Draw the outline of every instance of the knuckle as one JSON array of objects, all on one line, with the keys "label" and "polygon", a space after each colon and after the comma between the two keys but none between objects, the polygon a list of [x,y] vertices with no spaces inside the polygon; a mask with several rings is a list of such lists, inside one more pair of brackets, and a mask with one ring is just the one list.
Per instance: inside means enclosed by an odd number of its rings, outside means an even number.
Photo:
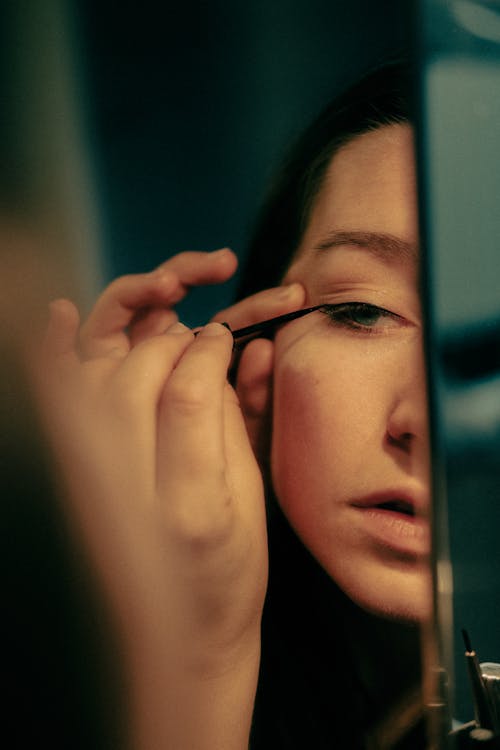
[{"label": "knuckle", "polygon": [[211,402],[211,395],[209,386],[201,376],[192,377],[188,380],[172,379],[169,383],[166,390],[166,396],[168,404],[177,412],[185,416],[195,415],[207,408]]},{"label": "knuckle", "polygon": [[177,543],[188,549],[193,555],[201,555],[222,545],[230,536],[233,525],[233,518],[231,498],[228,492],[219,492],[214,496],[206,493],[201,493],[195,502],[184,502],[176,504],[176,508],[171,508],[169,514],[169,524],[170,532]]}]

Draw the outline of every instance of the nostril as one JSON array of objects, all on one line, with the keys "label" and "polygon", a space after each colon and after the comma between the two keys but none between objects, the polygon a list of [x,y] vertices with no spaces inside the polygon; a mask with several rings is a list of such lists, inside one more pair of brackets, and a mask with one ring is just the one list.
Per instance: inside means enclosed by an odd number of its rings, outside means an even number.
[{"label": "nostril", "polygon": [[411,432],[405,432],[395,436],[389,433],[388,436],[388,441],[389,445],[396,447],[406,452],[409,452],[414,437]]}]

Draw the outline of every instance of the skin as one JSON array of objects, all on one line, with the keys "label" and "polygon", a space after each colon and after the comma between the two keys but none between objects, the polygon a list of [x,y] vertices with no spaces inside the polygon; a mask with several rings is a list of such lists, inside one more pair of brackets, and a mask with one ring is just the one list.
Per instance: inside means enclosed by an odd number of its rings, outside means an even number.
[{"label": "skin", "polygon": [[409,552],[391,547],[372,535],[369,518],[352,504],[373,493],[388,491],[407,492],[418,498],[423,514],[428,505],[428,432],[417,259],[396,251],[387,255],[372,254],[364,244],[344,243],[317,251],[331,231],[383,233],[416,248],[418,240],[412,130],[399,124],[359,136],[341,149],[332,160],[298,253],[285,281],[300,281],[306,289],[307,305],[359,301],[385,308],[398,316],[369,319],[369,326],[355,326],[330,321],[320,312],[288,324],[276,337],[275,357],[272,468],[274,485],[281,506],[300,537],[339,586],[357,603],[375,613],[406,619],[423,619],[429,610],[428,529],[421,528],[419,540]]}]

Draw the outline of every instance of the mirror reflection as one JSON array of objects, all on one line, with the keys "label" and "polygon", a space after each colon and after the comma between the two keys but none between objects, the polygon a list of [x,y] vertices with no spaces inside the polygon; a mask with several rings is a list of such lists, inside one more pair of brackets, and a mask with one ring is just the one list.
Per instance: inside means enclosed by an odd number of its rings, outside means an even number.
[{"label": "mirror reflection", "polygon": [[[192,286],[223,281],[233,275],[237,262],[231,250],[180,253],[154,271],[121,277],[105,289],[82,327],[74,304],[66,299],[53,302],[43,357],[41,390],[48,405],[48,427],[62,466],[71,507],[111,603],[124,646],[124,659],[138,693],[132,709],[132,730],[140,746],[162,737],[167,747],[200,746],[304,747],[313,737],[315,746],[404,747],[424,741],[419,683],[418,623],[430,613],[429,469],[413,137],[407,100],[408,76],[404,66],[393,64],[380,67],[333,102],[297,143],[264,210],[246,265],[255,290],[215,316],[235,328],[313,305],[321,309],[281,326],[273,341],[258,339],[247,345],[237,364],[233,390],[225,381],[232,350],[232,335],[218,322],[202,327],[196,335],[177,320],[174,307]],[[144,581],[122,572],[137,568],[150,572]],[[152,608],[147,598],[153,580],[158,597]],[[273,250],[271,273],[261,260]]]}]

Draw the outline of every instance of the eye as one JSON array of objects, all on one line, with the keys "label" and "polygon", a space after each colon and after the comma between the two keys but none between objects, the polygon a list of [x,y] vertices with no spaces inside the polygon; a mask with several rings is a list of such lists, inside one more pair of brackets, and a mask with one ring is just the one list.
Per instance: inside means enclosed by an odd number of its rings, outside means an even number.
[{"label": "eye", "polygon": [[323,305],[320,310],[329,317],[332,323],[339,326],[370,333],[381,332],[386,332],[390,329],[406,324],[405,319],[395,313],[385,309],[368,303],[360,302],[346,302],[344,303]]}]

